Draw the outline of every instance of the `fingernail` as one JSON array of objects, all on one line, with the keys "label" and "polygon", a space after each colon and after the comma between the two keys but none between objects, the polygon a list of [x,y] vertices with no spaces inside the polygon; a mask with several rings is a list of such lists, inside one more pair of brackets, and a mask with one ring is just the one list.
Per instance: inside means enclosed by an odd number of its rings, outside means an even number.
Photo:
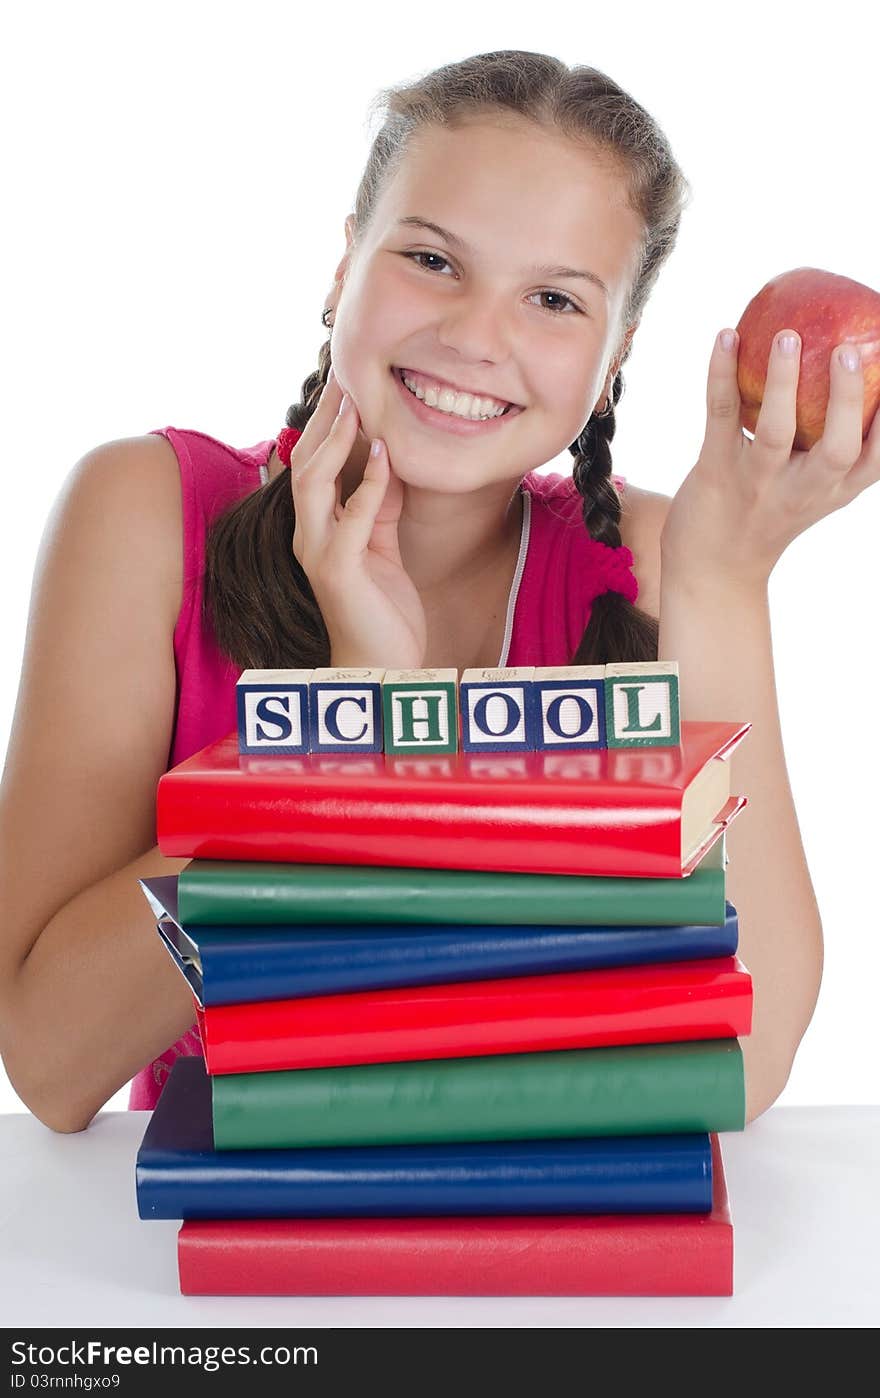
[{"label": "fingernail", "polygon": [[371,457],[376,457],[380,454],[382,445],[381,439],[374,439],[371,441],[370,454]]},{"label": "fingernail", "polygon": [[839,352],[839,361],[844,369],[851,371],[855,371],[859,368],[860,360],[860,353],[856,346],[848,345],[841,348]]},{"label": "fingernail", "polygon": [[348,410],[350,405],[350,395],[346,392],[343,396],[340,406],[339,411],[340,416],[344,415]]},{"label": "fingernail", "polygon": [[332,365],[331,365],[328,372],[327,381],[329,383],[335,381],[336,377]]},{"label": "fingernail", "polygon": [[738,338],[736,331],[729,329],[724,329],[719,336],[719,342],[720,346],[724,351],[729,352],[735,347]]},{"label": "fingernail", "polygon": [[778,347],[783,354],[790,356],[796,354],[799,344],[799,337],[795,334],[787,333],[779,336],[778,341]]}]

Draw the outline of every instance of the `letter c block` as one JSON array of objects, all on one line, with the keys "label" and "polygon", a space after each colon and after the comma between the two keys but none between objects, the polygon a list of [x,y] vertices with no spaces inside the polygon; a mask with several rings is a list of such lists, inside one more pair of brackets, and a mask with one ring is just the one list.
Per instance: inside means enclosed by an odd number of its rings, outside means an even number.
[{"label": "letter c block", "polygon": [[325,667],[314,669],[309,686],[310,702],[309,714],[310,751],[314,753],[382,753],[382,727],[381,682],[385,670],[365,668],[348,670]]}]

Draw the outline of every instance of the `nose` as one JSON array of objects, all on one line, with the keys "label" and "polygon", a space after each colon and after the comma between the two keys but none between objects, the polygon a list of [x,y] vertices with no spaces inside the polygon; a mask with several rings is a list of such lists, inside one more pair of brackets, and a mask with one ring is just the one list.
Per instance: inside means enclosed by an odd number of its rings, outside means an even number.
[{"label": "nose", "polygon": [[438,341],[464,361],[472,363],[502,363],[510,354],[511,330],[499,297],[475,289],[463,293],[455,299],[455,305],[447,308],[438,333]]}]

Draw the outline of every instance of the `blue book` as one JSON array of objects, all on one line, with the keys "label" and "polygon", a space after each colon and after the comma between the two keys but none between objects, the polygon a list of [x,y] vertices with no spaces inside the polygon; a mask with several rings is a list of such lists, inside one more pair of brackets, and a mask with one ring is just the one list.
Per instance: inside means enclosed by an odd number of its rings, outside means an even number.
[{"label": "blue book", "polygon": [[157,919],[159,935],[202,1007],[398,987],[732,956],[738,946],[738,919],[734,907],[728,901],[722,925],[609,926],[449,924],[328,924],[280,926],[184,926],[178,916],[177,875],[138,880]]},{"label": "blue book", "polygon": [[148,1125],[136,1160],[136,1188],[139,1214],[142,1219],[208,1219],[481,1215],[710,1213],[712,1205],[712,1159],[709,1133],[686,1133],[669,1135],[339,1148],[214,1150],[210,1081],[200,1057],[177,1059]]}]

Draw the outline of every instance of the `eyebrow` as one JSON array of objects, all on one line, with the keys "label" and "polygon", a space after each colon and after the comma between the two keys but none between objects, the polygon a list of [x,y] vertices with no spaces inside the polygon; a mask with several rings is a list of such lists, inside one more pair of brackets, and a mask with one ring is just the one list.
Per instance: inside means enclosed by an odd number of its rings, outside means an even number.
[{"label": "eyebrow", "polygon": [[[533,275],[549,279],[574,279],[585,280],[597,286],[610,301],[610,292],[603,280],[594,272],[576,269],[565,266],[534,266],[530,269]],[[409,226],[427,229],[463,253],[468,253],[472,250],[462,238],[432,221],[414,215],[404,217],[398,220],[398,226]]]}]

